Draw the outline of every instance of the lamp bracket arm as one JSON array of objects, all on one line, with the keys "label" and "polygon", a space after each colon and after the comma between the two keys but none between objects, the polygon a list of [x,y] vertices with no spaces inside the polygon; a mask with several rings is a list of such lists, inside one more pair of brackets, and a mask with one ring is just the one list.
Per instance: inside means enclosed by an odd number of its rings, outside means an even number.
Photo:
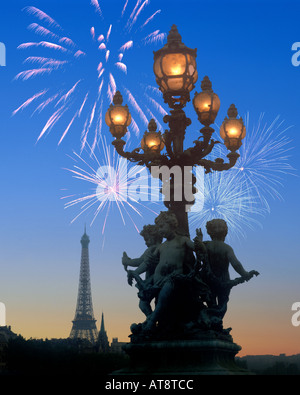
[{"label": "lamp bracket arm", "polygon": [[240,155],[235,152],[230,152],[227,156],[229,160],[226,164],[224,161],[225,160],[221,158],[217,158],[213,161],[201,158],[196,164],[201,166],[205,168],[205,173],[209,173],[212,171],[223,171],[231,169],[236,163]]},{"label": "lamp bracket arm", "polygon": [[143,160],[144,154],[140,154],[139,152],[141,148],[137,148],[132,151],[133,152],[128,152],[124,151],[124,145],[127,143],[121,139],[115,139],[112,143],[114,146],[118,154],[122,157],[133,162],[137,162]]},{"label": "lamp bracket arm", "polygon": [[116,139],[112,142],[117,152],[121,157],[125,158],[131,162],[136,163],[141,166],[145,166],[144,165],[150,169],[152,166],[156,166],[169,165],[169,160],[167,156],[159,153],[151,152],[151,151],[143,153],[138,153],[142,148],[137,148],[130,152],[126,152],[123,148],[126,142],[120,139]]},{"label": "lamp bracket arm", "polygon": [[188,164],[198,164],[198,162],[204,158],[209,154],[210,154],[216,144],[217,144],[221,143],[212,139],[208,142],[205,141],[205,140],[201,140],[197,139],[199,140],[194,141],[194,146],[185,150],[182,155],[186,158],[187,162],[192,162]]}]

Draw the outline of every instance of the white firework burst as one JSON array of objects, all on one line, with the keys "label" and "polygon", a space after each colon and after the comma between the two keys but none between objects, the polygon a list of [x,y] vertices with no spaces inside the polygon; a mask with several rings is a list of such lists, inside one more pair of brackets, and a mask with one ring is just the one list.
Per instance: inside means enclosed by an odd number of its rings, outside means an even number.
[{"label": "white firework burst", "polygon": [[[87,146],[83,153],[79,154],[74,151],[72,158],[74,165],[71,169],[67,169],[75,179],[83,181],[85,185],[83,189],[88,192],[68,195],[62,197],[66,202],[65,207],[68,208],[75,206],[79,206],[80,210],[73,219],[72,223],[79,217],[85,213],[88,214],[92,213],[91,226],[97,218],[101,217],[102,227],[102,234],[104,234],[108,220],[113,208],[117,208],[123,224],[127,224],[125,218],[129,218],[135,229],[139,232],[138,228],[134,219],[134,215],[143,216],[143,211],[147,210],[157,216],[157,212],[152,209],[153,204],[144,204],[144,201],[152,200],[149,194],[150,175],[145,167],[128,164],[127,160],[119,156],[111,145],[107,145],[106,140],[107,139],[100,137],[101,144],[97,146],[97,150],[92,151],[91,147]],[[135,190],[137,179],[138,181],[139,192],[135,194]]]},{"label": "white firework burst", "polygon": [[[117,89],[123,92],[133,109],[132,120],[129,130],[128,138],[131,132],[138,136],[140,129],[146,127],[150,118],[157,119],[154,113],[167,114],[151,92],[156,89],[149,87],[139,89],[140,85],[135,77],[133,89],[127,85],[127,78],[128,68],[126,60],[132,54],[136,57],[136,51],[143,46],[161,42],[165,39],[166,34],[157,29],[150,29],[161,10],[147,13],[150,4],[150,0],[132,2],[119,0],[114,3],[116,9],[114,21],[106,21],[103,3],[99,4],[98,0],[92,0],[91,4],[99,18],[98,26],[91,26],[87,29],[81,42],[86,42],[86,48],[81,48],[66,34],[61,26],[51,17],[43,11],[35,7],[26,7],[25,11],[37,20],[28,26],[29,30],[41,40],[27,42],[20,44],[17,48],[31,53],[24,59],[24,64],[32,66],[16,75],[15,80],[27,81],[40,77],[47,87],[32,95],[13,111],[13,116],[30,106],[35,105],[34,114],[49,111],[47,120],[37,139],[38,141],[47,135],[60,122],[59,128],[62,132],[59,138],[58,145],[60,145],[77,122],[81,131],[80,140],[81,152],[89,141],[89,146],[94,150],[102,130],[103,120],[103,113],[109,105]],[[107,0],[107,6],[111,8],[111,3]]]},{"label": "white firework burst", "polygon": [[[282,199],[281,191],[284,185],[284,181],[288,175],[296,175],[295,169],[289,164],[292,147],[292,140],[289,134],[290,126],[286,127],[278,115],[270,124],[264,121],[265,114],[262,113],[256,123],[251,123],[249,113],[247,113],[245,119],[247,134],[239,151],[240,157],[234,167],[228,171],[222,172],[215,172],[208,174],[204,177],[204,183],[197,183],[199,197],[190,215],[190,222],[192,231],[199,227],[205,230],[206,222],[212,219],[221,218],[227,222],[229,227],[229,238],[238,239],[246,237],[247,231],[262,225],[262,219],[271,212],[270,199]],[[224,158],[228,152],[224,144],[218,144],[210,156],[219,156]],[[220,142],[222,138],[217,138]]]},{"label": "white firework burst", "polygon": [[206,223],[211,220],[219,218],[223,219],[227,222],[229,230],[228,239],[231,240],[244,238],[249,230],[253,230],[256,226],[261,226],[261,219],[267,214],[267,210],[261,204],[255,193],[238,175],[234,175],[231,171],[226,172],[213,172],[205,175],[203,182],[197,182],[196,187],[198,191],[196,195],[196,201],[191,213],[189,213],[190,229],[192,235],[198,227],[202,229],[204,234],[206,229]]},{"label": "white firework burst", "polygon": [[[282,191],[286,177],[292,175],[296,175],[296,171],[290,163],[291,155],[293,148],[293,141],[290,134],[292,126],[286,126],[284,120],[282,120],[278,114],[271,122],[264,121],[265,114],[262,112],[256,122],[251,121],[249,111],[244,118],[247,134],[239,151],[240,157],[235,165],[232,169],[233,176],[239,176],[242,182],[246,184],[246,188],[253,191],[257,196],[264,207],[270,211],[270,200],[278,199],[283,201]],[[219,147],[222,155],[226,156],[226,148],[220,144]]]}]

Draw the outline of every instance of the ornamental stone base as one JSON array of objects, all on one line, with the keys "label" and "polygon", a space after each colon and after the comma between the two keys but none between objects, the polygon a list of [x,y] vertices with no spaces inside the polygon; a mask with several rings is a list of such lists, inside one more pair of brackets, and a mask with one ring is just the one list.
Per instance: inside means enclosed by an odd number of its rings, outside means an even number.
[{"label": "ornamental stone base", "polygon": [[251,374],[251,373],[239,367],[235,362],[235,356],[241,350],[240,346],[232,342],[218,339],[210,340],[199,340],[157,341],[141,343],[128,344],[124,346],[124,350],[130,356],[130,365],[128,369],[115,372],[115,374],[142,375],[245,375]]}]

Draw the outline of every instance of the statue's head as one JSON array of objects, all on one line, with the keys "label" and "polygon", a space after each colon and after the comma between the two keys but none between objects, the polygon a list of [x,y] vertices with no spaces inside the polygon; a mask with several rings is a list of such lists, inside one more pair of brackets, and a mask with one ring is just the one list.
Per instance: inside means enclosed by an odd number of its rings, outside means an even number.
[{"label": "statue's head", "polygon": [[177,218],[175,214],[169,211],[164,211],[166,212],[161,212],[155,220],[155,224],[157,225],[159,229],[159,233],[160,233],[162,237],[167,237],[169,233],[175,233],[178,227],[178,223]]},{"label": "statue's head", "polygon": [[207,222],[206,225],[207,232],[213,241],[214,240],[219,240],[224,241],[228,232],[228,229],[226,221],[222,219],[214,219],[212,220]]},{"label": "statue's head", "polygon": [[152,246],[153,245],[160,244],[162,241],[162,237],[160,233],[159,232],[157,225],[145,225],[141,231],[140,234],[144,239],[147,246],[148,247]]}]

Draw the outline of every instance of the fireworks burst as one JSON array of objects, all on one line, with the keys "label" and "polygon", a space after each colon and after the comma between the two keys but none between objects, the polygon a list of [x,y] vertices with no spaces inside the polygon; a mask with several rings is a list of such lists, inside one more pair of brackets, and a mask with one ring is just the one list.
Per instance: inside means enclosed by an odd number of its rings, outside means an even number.
[{"label": "fireworks burst", "polygon": [[[246,114],[245,121],[247,135],[239,152],[240,156],[236,165],[229,172],[215,172],[204,177],[204,185],[200,184],[196,185],[199,191],[199,199],[190,215],[191,225],[193,229],[200,227],[205,230],[206,221],[216,218],[222,218],[228,223],[232,238],[246,237],[246,229],[253,229],[257,226],[261,226],[261,219],[270,213],[270,199],[283,199],[280,190],[283,186],[283,180],[288,175],[295,175],[295,171],[289,163],[292,139],[286,134],[291,127],[285,127],[278,115],[269,125],[264,120],[264,114],[261,114],[256,125],[251,125],[249,113]],[[213,154],[225,158],[227,151],[223,144],[218,144]]]},{"label": "fireworks burst", "polygon": [[245,180],[249,187],[254,188],[261,201],[267,209],[270,209],[268,202],[269,198],[273,198],[283,199],[280,191],[283,186],[283,180],[288,175],[295,175],[295,169],[289,164],[290,156],[290,151],[293,149],[292,144],[292,140],[287,133],[291,126],[284,126],[284,122],[278,115],[269,125],[263,122],[264,114],[261,114],[256,125],[251,126],[249,112],[245,118],[245,124],[248,131],[248,135],[244,142],[240,150],[240,156],[238,166],[235,170],[241,173],[242,178]]},{"label": "fireworks burst", "polygon": [[[247,134],[239,151],[240,157],[235,167],[233,167],[232,172],[240,177],[241,182],[245,182],[246,188],[256,194],[263,206],[270,212],[270,199],[276,199],[283,200],[280,190],[284,187],[284,178],[289,175],[295,175],[295,170],[289,163],[291,151],[293,149],[292,140],[288,134],[291,126],[285,126],[283,120],[278,116],[269,124],[264,121],[264,113],[260,114],[259,118],[256,124],[250,122],[250,116],[248,112],[245,117],[245,123]],[[222,149],[222,155],[226,155],[225,149]]]},{"label": "fireworks burst", "polygon": [[[35,105],[34,114],[49,111],[49,116],[36,141],[44,138],[59,122],[62,133],[59,138],[58,145],[62,143],[76,122],[80,124],[79,128],[82,132],[80,138],[82,151],[88,142],[93,152],[95,148],[102,130],[103,111],[107,109],[117,89],[121,90],[125,97],[131,105],[134,112],[129,131],[139,135],[139,121],[144,129],[147,125],[149,119],[154,118],[161,129],[163,129],[155,116],[156,112],[164,116],[166,112],[156,99],[160,93],[157,88],[149,86],[140,86],[137,82],[136,75],[134,81],[135,92],[127,86],[128,65],[126,61],[130,55],[136,56],[135,49],[139,49],[146,45],[162,42],[165,38],[166,34],[157,29],[150,29],[161,10],[157,10],[146,16],[150,0],[143,1],[139,0],[131,4],[130,0],[114,2],[114,8],[120,7],[119,12],[115,11],[115,18],[108,23],[104,17],[103,5],[96,0],[92,0],[91,5],[96,13],[99,26],[89,26],[86,30],[86,42],[86,48],[79,47],[69,36],[65,34],[63,28],[49,15],[35,7],[26,7],[25,11],[35,19],[27,28],[42,40],[21,43],[18,48],[31,53],[23,62],[31,67],[18,73],[14,79],[26,81],[36,78],[42,78],[47,87],[34,94],[22,103],[13,113],[14,115],[28,107]],[[111,3],[107,5],[111,8]]]},{"label": "fireworks burst", "polygon": [[266,213],[266,209],[260,205],[259,200],[253,190],[249,189],[245,181],[242,181],[238,174],[234,174],[230,172],[214,172],[205,175],[204,180],[198,180],[196,184],[197,191],[195,204],[189,214],[191,234],[195,232],[196,228],[201,228],[204,234],[206,229],[206,222],[218,218],[223,219],[227,222],[229,230],[228,239],[246,237],[246,230],[253,230],[256,226],[260,226],[260,220]]},{"label": "fireworks burst", "polygon": [[[73,151],[73,159],[75,163],[72,169],[65,169],[71,173],[73,177],[91,185],[91,192],[83,193],[79,195],[69,195],[62,198],[68,200],[64,207],[68,208],[77,205],[81,207],[80,211],[71,222],[73,222],[80,216],[90,210],[93,210],[93,217],[91,226],[99,214],[103,214],[102,234],[104,234],[108,218],[113,207],[117,207],[121,219],[124,225],[126,224],[125,217],[128,217],[138,232],[139,231],[132,214],[136,214],[142,218],[142,212],[138,209],[146,209],[157,215],[157,212],[153,211],[149,203],[145,206],[142,202],[149,199],[148,190],[149,174],[145,167],[129,165],[127,160],[119,156],[113,147],[107,145],[105,138],[100,137],[101,147],[97,146],[99,150],[99,156],[87,145],[88,151],[86,154],[79,154]],[[136,191],[138,181],[139,192]]]},{"label": "fireworks burst", "polygon": [[[96,207],[94,219],[105,209],[104,231],[108,216],[112,206],[112,201],[116,202],[123,221],[125,212],[133,220],[130,214],[130,209],[137,213],[137,201],[124,201],[123,186],[109,183],[109,178],[98,172],[100,162],[94,153],[101,136],[103,120],[103,113],[109,105],[116,90],[122,91],[123,97],[133,110],[132,119],[127,138],[132,134],[138,137],[140,128],[146,130],[149,119],[154,118],[159,129],[164,130],[156,115],[162,116],[167,113],[160,104],[161,94],[157,87],[140,84],[134,79],[133,89],[128,86],[131,59],[136,55],[135,50],[151,44],[161,43],[167,36],[152,26],[161,10],[155,10],[147,14],[151,0],[119,1],[114,4],[121,7],[108,22],[105,17],[104,5],[96,0],[91,0],[91,5],[95,12],[98,20],[86,29],[86,37],[81,37],[80,47],[52,17],[35,7],[26,7],[25,11],[35,19],[27,28],[41,40],[22,43],[18,48],[29,53],[23,64],[31,66],[16,75],[15,80],[28,81],[37,78],[44,80],[44,87],[35,92],[14,110],[13,116],[29,107],[34,107],[33,114],[47,112],[47,119],[37,139],[38,141],[47,136],[56,125],[62,131],[58,140],[59,146],[77,123],[80,131],[80,154],[74,154],[77,164],[70,172],[77,178],[93,184],[93,192],[71,200],[65,207],[81,204],[81,214],[91,207]],[[278,116],[268,125],[260,115],[257,125],[251,126],[249,113],[245,118],[247,135],[239,152],[241,156],[236,166],[228,172],[210,174],[205,177],[204,205],[200,212],[194,211],[190,213],[191,225],[204,228],[205,222],[212,218],[224,218],[235,236],[244,236],[246,228],[259,224],[258,218],[270,212],[269,199],[274,198],[282,198],[280,191],[285,176],[295,171],[289,163],[289,155],[291,148],[291,140],[286,133],[290,127],[284,127]],[[104,144],[104,158],[117,173],[123,170],[124,159],[116,159]],[[88,148],[95,165],[93,168],[81,153]],[[220,157],[225,157],[227,153],[223,146],[219,143]],[[141,168],[137,167],[132,172],[138,172]],[[101,188],[103,196],[99,197]]]}]

